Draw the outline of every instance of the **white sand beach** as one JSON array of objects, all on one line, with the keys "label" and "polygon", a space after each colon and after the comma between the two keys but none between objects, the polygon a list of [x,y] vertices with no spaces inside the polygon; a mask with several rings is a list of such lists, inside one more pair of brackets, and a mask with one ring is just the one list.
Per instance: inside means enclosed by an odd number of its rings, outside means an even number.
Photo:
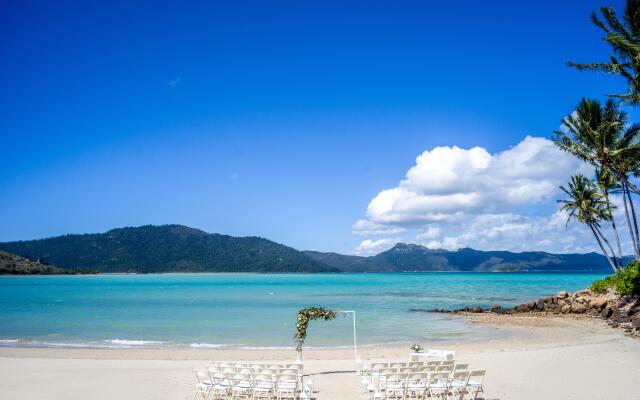
[{"label": "white sand beach", "polygon": [[[487,368],[485,386],[488,399],[530,400],[539,399],[640,399],[640,341],[624,336],[620,330],[613,329],[596,319],[481,315],[471,319],[510,334],[504,338],[483,341],[426,346],[433,348],[456,349],[458,361],[470,363],[472,368]],[[193,368],[204,367],[209,360],[253,360],[292,361],[297,355],[291,350],[145,349],[71,349],[49,348],[1,348],[0,353],[0,399],[28,398],[77,400],[84,399],[110,400],[169,399],[187,400],[193,397]],[[305,372],[313,379],[319,400],[344,399],[348,400],[365,399],[360,386],[361,379],[353,374],[353,352],[348,349],[304,351]],[[359,351],[364,360],[406,360],[409,354],[406,347],[367,347]]]}]

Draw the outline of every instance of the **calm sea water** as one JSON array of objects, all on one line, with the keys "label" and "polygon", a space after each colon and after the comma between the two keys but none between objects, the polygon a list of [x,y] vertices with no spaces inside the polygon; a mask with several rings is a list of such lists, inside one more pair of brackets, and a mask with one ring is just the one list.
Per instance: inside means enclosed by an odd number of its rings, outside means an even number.
[{"label": "calm sea water", "polygon": [[[492,335],[494,330],[471,325],[461,318],[423,312],[435,308],[458,308],[466,306],[490,306],[496,303],[510,306],[553,294],[559,290],[575,290],[584,288],[603,275],[588,273],[526,273],[406,273],[402,274],[261,275],[247,274],[193,274],[0,277],[0,345],[120,347],[147,346],[208,347],[292,347],[297,309],[315,305],[357,312],[358,335],[362,344],[393,344],[447,340],[469,340]],[[350,346],[352,327],[350,318],[339,318],[335,321],[310,323],[307,346]]]}]

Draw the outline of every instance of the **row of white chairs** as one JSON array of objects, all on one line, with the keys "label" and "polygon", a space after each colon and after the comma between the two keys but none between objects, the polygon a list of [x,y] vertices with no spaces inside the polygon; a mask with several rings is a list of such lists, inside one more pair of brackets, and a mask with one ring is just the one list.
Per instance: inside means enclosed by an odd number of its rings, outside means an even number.
[{"label": "row of white chairs", "polygon": [[303,364],[297,363],[258,363],[236,362],[212,362],[209,364],[223,368],[228,367],[234,367],[265,368],[274,369],[291,368],[295,368],[302,369]]},{"label": "row of white chairs", "polygon": [[411,367],[430,366],[451,365],[455,365],[455,360],[451,360],[429,361],[420,361],[398,362],[374,362],[369,365],[367,369],[373,371],[384,368],[392,368]]},{"label": "row of white chairs", "polygon": [[301,363],[259,363],[237,362],[213,362],[205,368],[195,370],[196,378],[196,391],[194,398],[201,396],[203,400],[234,399],[299,399],[303,386],[303,367]]},{"label": "row of white chairs", "polygon": [[459,370],[453,372],[413,373],[401,373],[381,374],[366,388],[370,399],[375,400],[383,399],[387,400],[403,400],[446,399],[452,398],[462,399],[466,398],[475,399],[479,393],[484,393],[483,383],[485,370]]},{"label": "row of white chairs", "polygon": [[475,399],[480,392],[484,394],[483,381],[486,370],[451,370],[453,371],[408,373],[382,373],[372,377],[372,381],[366,387],[369,399],[374,400],[386,399],[395,400],[404,400],[447,399],[452,398],[465,399],[463,398]]},{"label": "row of white chairs", "polygon": [[374,377],[378,375],[384,374],[407,373],[428,373],[443,372],[447,372],[451,373],[455,371],[461,371],[469,369],[469,365],[462,363],[458,363],[453,365],[428,366],[412,367],[386,368],[375,370],[370,373],[370,376]]}]

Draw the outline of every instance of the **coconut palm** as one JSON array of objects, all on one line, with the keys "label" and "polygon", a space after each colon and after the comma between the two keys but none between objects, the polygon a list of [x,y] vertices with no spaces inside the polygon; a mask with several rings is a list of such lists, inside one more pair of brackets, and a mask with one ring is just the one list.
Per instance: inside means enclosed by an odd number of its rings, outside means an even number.
[{"label": "coconut palm", "polygon": [[628,93],[609,95],[620,99],[623,102],[635,105],[640,104],[640,0],[627,0],[623,16],[620,20],[612,7],[600,7],[600,15],[594,11],[591,15],[592,22],[605,33],[603,39],[612,49],[613,54],[609,58],[609,62],[585,64],[581,63],[567,62],[568,65],[579,70],[589,70],[622,76],[627,81]]},{"label": "coconut palm", "polygon": [[596,168],[596,183],[599,189],[602,194],[607,205],[607,209],[610,219],[612,231],[614,232],[617,247],[618,263],[619,261],[618,267],[622,267],[622,253],[620,237],[616,225],[616,223],[613,211],[616,207],[611,203],[610,194],[620,189],[620,186],[610,171],[600,168]]},{"label": "coconut palm", "polygon": [[635,258],[640,260],[640,236],[638,232],[634,205],[630,194],[630,190],[640,194],[640,190],[631,181],[630,176],[638,176],[640,155],[640,125],[632,125],[625,128],[627,121],[627,114],[619,109],[617,103],[609,99],[604,106],[597,100],[583,98],[573,113],[562,120],[562,129],[555,132],[554,142],[559,148],[572,154],[602,171],[606,171],[612,174],[614,179],[620,182],[627,224],[634,249]]},{"label": "coconut palm", "polygon": [[[607,203],[602,195],[594,183],[583,175],[579,174],[572,177],[567,186],[560,186],[560,188],[569,198],[557,201],[562,204],[561,209],[568,213],[567,225],[573,219],[588,226],[592,232],[602,252],[614,271],[618,271],[618,263],[614,252],[609,243],[600,230],[600,221],[608,221],[610,217]],[[603,242],[607,244],[611,252],[611,257],[604,246]]]}]

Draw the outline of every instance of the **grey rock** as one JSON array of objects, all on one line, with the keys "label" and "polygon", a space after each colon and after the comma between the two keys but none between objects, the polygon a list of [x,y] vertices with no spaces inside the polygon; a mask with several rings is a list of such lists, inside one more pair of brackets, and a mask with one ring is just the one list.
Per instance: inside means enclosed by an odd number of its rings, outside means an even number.
[{"label": "grey rock", "polygon": [[582,303],[576,302],[570,307],[571,311],[571,312],[579,314],[585,313],[586,309],[585,305]]},{"label": "grey rock", "polygon": [[605,318],[609,318],[613,314],[613,310],[609,307],[607,305],[601,312],[601,317]]}]

